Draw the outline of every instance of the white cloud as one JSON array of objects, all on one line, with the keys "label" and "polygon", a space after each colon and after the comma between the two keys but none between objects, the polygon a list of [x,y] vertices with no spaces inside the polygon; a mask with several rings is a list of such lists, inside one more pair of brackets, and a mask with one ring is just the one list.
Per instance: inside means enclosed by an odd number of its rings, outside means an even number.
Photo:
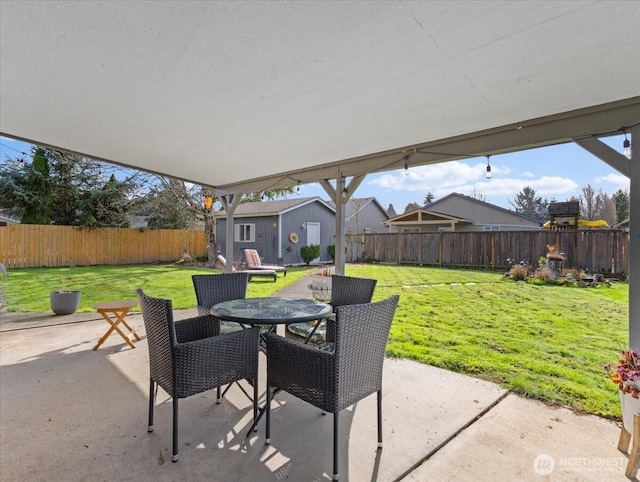
[{"label": "white cloud", "polygon": [[619,189],[628,190],[630,186],[630,182],[628,177],[622,174],[610,173],[609,175],[594,178],[596,183],[607,183],[612,184],[615,188],[615,190]]},{"label": "white cloud", "polygon": [[458,186],[484,178],[486,165],[482,164],[471,165],[457,161],[414,167],[409,168],[408,176],[404,174],[404,170],[390,172],[368,182],[371,185],[376,185],[382,188],[399,191],[409,191],[434,192],[438,190],[444,190],[450,192]]},{"label": "white cloud", "polygon": [[454,161],[446,163],[409,168],[409,175],[404,175],[404,171],[396,171],[383,175],[368,183],[393,191],[407,191],[432,192],[437,198],[453,192],[471,195],[475,192],[495,196],[514,196],[526,186],[533,188],[539,196],[572,195],[579,187],[576,182],[568,178],[557,176],[543,176],[536,179],[530,171],[521,175],[525,178],[503,177],[511,172],[511,169],[500,164],[492,165],[493,178],[489,181],[485,178],[486,164],[482,163],[472,165],[462,162]]}]

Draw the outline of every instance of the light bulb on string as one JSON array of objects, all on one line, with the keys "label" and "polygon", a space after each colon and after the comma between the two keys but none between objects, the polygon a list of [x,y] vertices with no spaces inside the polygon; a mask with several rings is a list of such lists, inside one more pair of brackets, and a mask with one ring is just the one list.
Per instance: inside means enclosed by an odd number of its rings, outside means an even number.
[{"label": "light bulb on string", "polygon": [[623,155],[629,159],[631,159],[631,148],[629,139],[627,137],[626,130],[623,130],[623,131],[625,138],[623,142]]},{"label": "light bulb on string", "polygon": [[405,156],[404,161],[404,173],[405,175],[409,175],[408,159],[408,156]]},{"label": "light bulb on string", "polygon": [[486,173],[486,177],[487,179],[491,179],[492,177],[492,175],[490,163],[490,155],[487,155],[487,162]]},{"label": "light bulb on string", "polygon": [[296,193],[299,194],[300,194],[300,183],[299,181],[296,187]]}]

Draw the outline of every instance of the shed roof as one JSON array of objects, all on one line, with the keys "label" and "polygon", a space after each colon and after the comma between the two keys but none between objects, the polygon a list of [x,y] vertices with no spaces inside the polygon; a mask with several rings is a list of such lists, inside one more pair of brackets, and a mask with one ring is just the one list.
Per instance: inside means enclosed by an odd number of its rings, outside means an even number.
[{"label": "shed roof", "polygon": [[[315,202],[319,202],[330,210],[335,212],[335,207],[318,197],[304,197],[302,198],[296,198],[257,202],[251,202],[239,204],[234,213],[234,217],[253,217],[272,216],[282,214],[287,212]],[[222,218],[226,217],[226,210],[220,210],[215,213],[215,218]]]}]

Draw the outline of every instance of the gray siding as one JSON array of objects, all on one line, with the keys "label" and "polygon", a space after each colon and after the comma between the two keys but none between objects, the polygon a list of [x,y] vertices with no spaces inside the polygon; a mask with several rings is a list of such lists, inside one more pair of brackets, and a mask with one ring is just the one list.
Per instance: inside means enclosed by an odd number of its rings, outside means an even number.
[{"label": "gray siding", "polygon": [[[373,201],[367,202],[369,199],[363,199],[361,200],[353,200],[356,204],[356,212],[349,220],[347,220],[345,228],[346,234],[353,234],[362,233],[364,228],[368,228],[371,233],[385,233],[389,231],[383,223],[389,217],[380,210],[379,206]],[[363,208],[357,205],[359,201],[366,205]]]},{"label": "gray siding", "polygon": [[[282,224],[283,262],[286,264],[298,264],[303,263],[300,253],[300,247],[307,244],[306,228],[301,227],[308,222],[316,222],[320,224],[320,262],[327,262],[332,261],[327,252],[327,246],[334,243],[335,227],[335,213],[320,203],[315,202],[290,211],[282,215]],[[291,232],[298,234],[298,243],[293,243],[288,239]],[[286,251],[288,247],[292,251]]]},{"label": "gray siding", "polygon": [[[235,242],[233,261],[245,261],[244,250],[248,248],[257,250],[265,264],[278,264],[277,253],[278,239],[277,216],[265,216],[261,217],[248,217],[234,218],[234,224],[255,224],[255,242]],[[218,219],[216,222],[216,244],[220,246],[222,254],[225,255],[226,251],[226,219]],[[275,222],[276,226],[272,227]]]},{"label": "gray siding", "polygon": [[[306,230],[301,226],[307,222],[316,222],[320,223],[321,262],[327,262],[331,261],[327,251],[327,246],[334,243],[335,225],[335,213],[319,202],[314,202],[294,209],[281,215],[242,217],[234,217],[234,224],[254,224],[256,231],[255,242],[234,242],[234,261],[245,261],[244,249],[249,248],[256,249],[262,258],[263,263],[268,264],[290,265],[303,263],[300,254],[300,247],[306,245]],[[226,219],[220,217],[216,222],[216,242],[224,256],[226,250]],[[290,233],[296,233],[298,237],[298,243],[291,242],[289,238]],[[278,258],[278,246],[281,246],[282,257]],[[280,232],[283,239],[278,238]]]},{"label": "gray siding", "polygon": [[429,210],[462,218],[468,219],[474,221],[474,225],[458,225],[455,230],[464,231],[482,231],[484,225],[497,225],[501,226],[501,230],[538,229],[540,224],[505,211],[493,208],[492,206],[474,202],[457,196],[452,196],[429,206]]}]

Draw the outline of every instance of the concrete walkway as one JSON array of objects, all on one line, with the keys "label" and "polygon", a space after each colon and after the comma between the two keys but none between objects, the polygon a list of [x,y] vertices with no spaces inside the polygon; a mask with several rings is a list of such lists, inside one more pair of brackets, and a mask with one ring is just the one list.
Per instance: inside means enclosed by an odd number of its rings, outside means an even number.
[{"label": "concrete walkway", "polygon": [[[141,315],[133,314],[127,320],[142,337],[132,350],[115,334],[97,352],[91,349],[109,326],[98,314],[82,313],[67,316],[15,315],[0,312],[0,476],[3,481],[34,480],[124,480],[317,481],[331,479],[332,415],[323,416],[318,409],[281,392],[274,403],[271,446],[264,446],[264,421],[249,438],[244,437],[251,421],[251,404],[235,386],[219,406],[211,393],[200,394],[180,401],[180,462],[171,464],[171,402],[161,389],[157,398],[154,433],[147,433],[148,382],[148,354]],[[513,396],[494,384],[407,360],[387,359],[384,370],[383,420],[384,450],[376,451],[376,396],[371,396],[342,412],[340,433],[341,481],[424,481],[581,480],[590,481],[623,480],[627,457],[616,450],[619,428],[613,422]],[[309,296],[308,280],[303,280],[277,294],[284,296]],[[194,315],[195,309],[175,312],[178,319]],[[261,386],[264,391],[265,361],[261,355]]]}]

